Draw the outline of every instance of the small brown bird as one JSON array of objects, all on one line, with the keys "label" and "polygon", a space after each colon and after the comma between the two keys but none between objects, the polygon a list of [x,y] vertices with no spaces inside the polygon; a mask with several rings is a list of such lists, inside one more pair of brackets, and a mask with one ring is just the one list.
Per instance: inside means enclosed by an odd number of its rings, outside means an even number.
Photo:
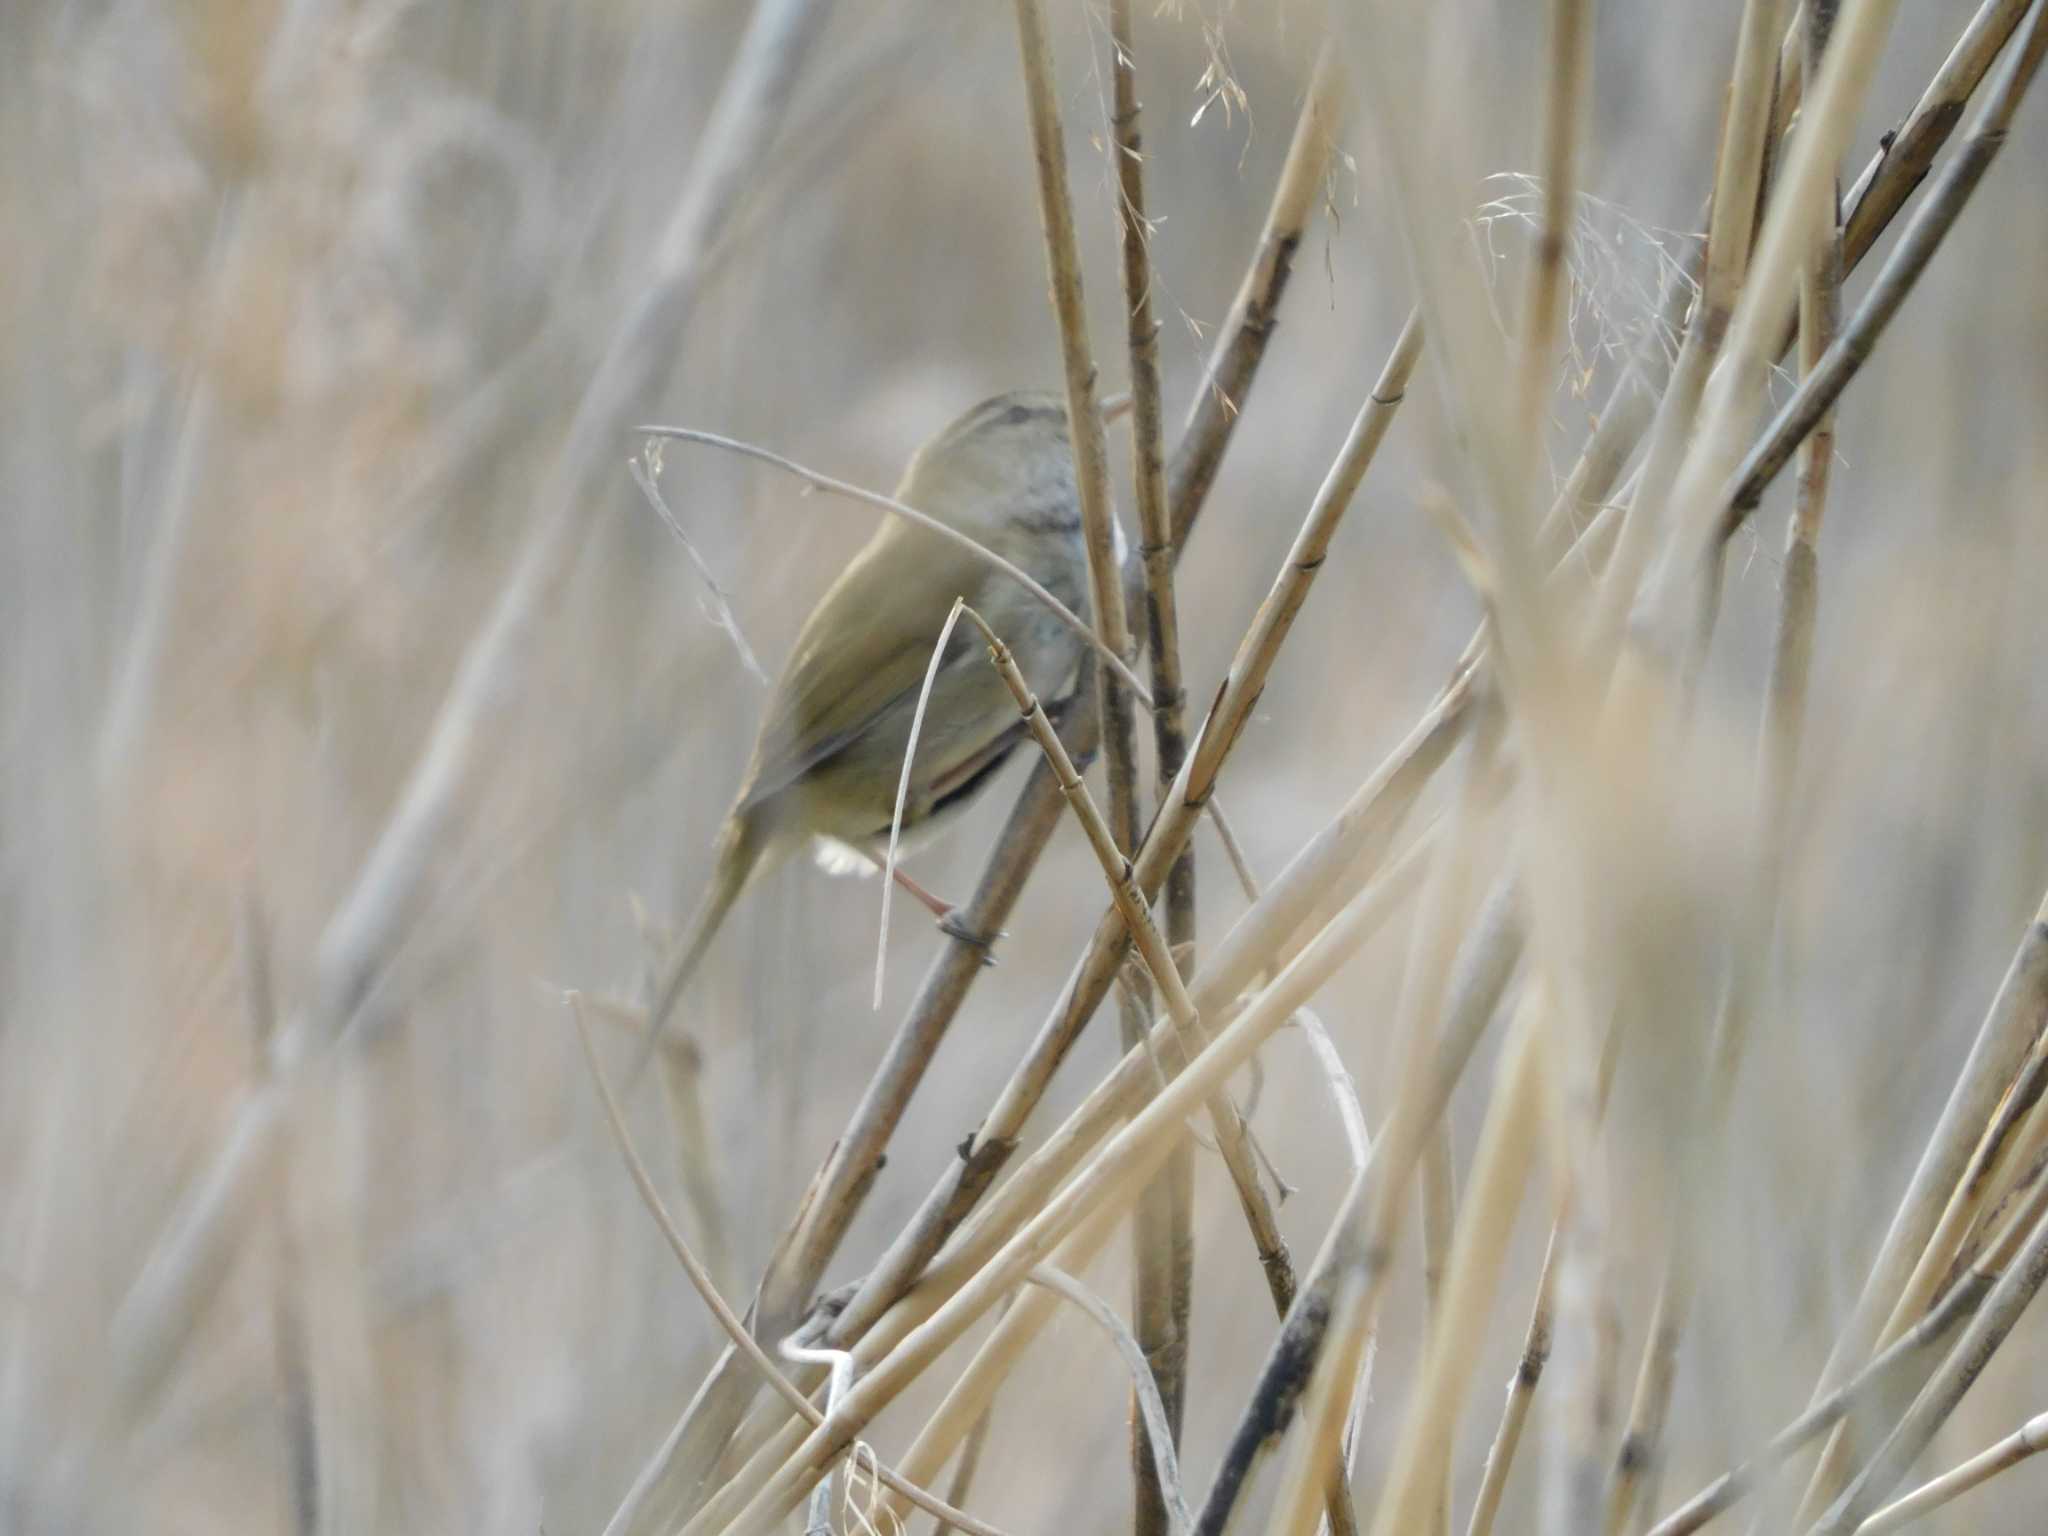
[{"label": "small brown bird", "polygon": [[[755,875],[812,841],[827,868],[881,866],[915,708],[934,647],[955,600],[964,597],[1008,643],[1034,691],[1051,700],[1067,689],[1085,649],[1083,640],[1019,583],[928,529],[892,516],[837,578],[811,613],[772,692],[740,792],[717,837],[715,869],[677,957],[667,969],[652,1019],[657,1030],[687,985],[736,899]],[[997,395],[968,411],[913,454],[895,498],[967,534],[1025,571],[1075,612],[1087,617],[1088,576],[1064,399],[1044,392]],[[949,639],[926,706],[903,814],[904,846],[929,840],[986,786],[1025,733],[1013,700],[987,659],[982,640],[963,622]],[[898,871],[900,882],[959,937],[984,942],[950,922],[951,910]]]}]

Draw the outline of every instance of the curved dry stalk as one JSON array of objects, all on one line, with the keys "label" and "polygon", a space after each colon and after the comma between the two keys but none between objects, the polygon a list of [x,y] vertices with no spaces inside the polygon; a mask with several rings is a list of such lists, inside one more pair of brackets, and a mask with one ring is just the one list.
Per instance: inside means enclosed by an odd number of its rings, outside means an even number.
[{"label": "curved dry stalk", "polygon": [[878,1011],[882,1001],[892,893],[895,884],[902,823],[927,706],[952,633],[966,601],[957,595],[933,646],[916,699],[899,774],[882,871],[880,916],[871,1007]]},{"label": "curved dry stalk", "polygon": [[636,435],[653,439],[692,442],[721,449],[770,464],[818,490],[876,507],[941,537],[972,554],[976,560],[1023,587],[1064,626],[1083,639],[1100,661],[1149,704],[1150,696],[1121,655],[1109,649],[1097,632],[1027,572],[959,529],[896,498],[820,473],[767,448],[701,429],[645,423],[634,429]]},{"label": "curved dry stalk", "polygon": [[1878,1536],[1901,1527],[2048,1448],[2048,1412],[2036,1416],[2000,1442],[1877,1511],[1856,1528],[1855,1536]]},{"label": "curved dry stalk", "polygon": [[1371,1140],[1363,1108],[1358,1097],[1355,1083],[1326,1027],[1313,1011],[1305,1008],[1297,1012],[1294,1024],[1302,1033],[1327,1082],[1341,1122],[1353,1175],[1362,1172],[1370,1156]]},{"label": "curved dry stalk", "polygon": [[[712,1277],[697,1258],[659,1196],[648,1171],[633,1146],[619,1104],[603,1074],[579,994],[567,996],[586,1063],[599,1094],[610,1129],[636,1189],[684,1271],[717,1322],[763,1378],[799,1414],[815,1425],[825,1417],[787,1378],[721,1296]],[[877,1477],[892,1489],[936,1516],[975,1536],[1003,1536],[1000,1532],[876,1464]]]},{"label": "curved dry stalk", "polygon": [[1187,1536],[1193,1521],[1185,1503],[1171,1429],[1164,1404],[1145,1351],[1107,1303],[1068,1274],[1048,1264],[1040,1264],[1029,1274],[1030,1283],[1048,1288],[1080,1308],[1110,1336],[1126,1366],[1147,1427],[1149,1447],[1155,1459],[1157,1483],[1176,1536]]}]

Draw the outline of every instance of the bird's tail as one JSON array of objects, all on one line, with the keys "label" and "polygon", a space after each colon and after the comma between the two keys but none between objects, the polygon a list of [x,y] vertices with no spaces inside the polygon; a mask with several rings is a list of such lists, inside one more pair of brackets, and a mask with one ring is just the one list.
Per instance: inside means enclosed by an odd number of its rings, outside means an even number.
[{"label": "bird's tail", "polygon": [[642,1066],[658,1046],[669,1019],[730,910],[756,870],[766,842],[756,818],[740,811],[728,819],[716,842],[714,869],[685,938],[664,961],[647,1019],[647,1035],[642,1057]]}]

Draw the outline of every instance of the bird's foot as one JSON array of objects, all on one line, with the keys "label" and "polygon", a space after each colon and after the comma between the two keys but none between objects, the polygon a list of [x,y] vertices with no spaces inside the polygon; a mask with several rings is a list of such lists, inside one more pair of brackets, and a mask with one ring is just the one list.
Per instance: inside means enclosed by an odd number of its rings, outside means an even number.
[{"label": "bird's foot", "polygon": [[988,968],[996,963],[993,951],[996,942],[1008,935],[999,929],[993,936],[977,932],[968,926],[963,910],[957,907],[949,907],[937,920],[938,929],[950,938],[980,951],[983,965]]}]

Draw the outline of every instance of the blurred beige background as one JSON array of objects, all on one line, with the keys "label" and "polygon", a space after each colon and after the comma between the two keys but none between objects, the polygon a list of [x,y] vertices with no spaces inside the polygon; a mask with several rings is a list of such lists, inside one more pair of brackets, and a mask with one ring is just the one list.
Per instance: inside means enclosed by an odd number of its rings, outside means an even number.
[{"label": "blurred beige background", "polygon": [[[740,4],[186,4],[9,0],[0,16],[0,1102],[0,1527],[24,1531],[289,1530],[275,1313],[278,1223],[262,1214],[147,1412],[125,1419],[111,1371],[113,1319],[255,1084],[242,914],[257,911],[280,1010],[306,992],[313,945],[390,808],[458,658],[518,550],[535,483],[647,259],[745,14]],[[644,960],[634,903],[663,924],[689,909],[763,696],[707,610],[691,561],[631,485],[626,432],[570,586],[545,619],[539,670],[320,1100],[358,1149],[344,1217],[299,1234],[311,1286],[341,1286],[374,1345],[325,1443],[357,1452],[380,1531],[596,1530],[681,1408],[713,1350],[713,1329],[630,1194],[558,999],[565,986],[626,993]],[[1667,1495],[1683,1495],[1800,1402],[2048,871],[2048,264],[2048,113],[2037,103],[1843,410],[1778,1016],[1756,1041],[1737,1115],[1700,1318],[1683,1354]],[[662,412],[886,490],[914,444],[978,397],[1059,378],[1008,7],[842,0],[676,360]],[[899,906],[882,1012],[868,1008],[879,890],[792,864],[746,896],[693,998],[732,1293],[748,1289],[939,942]],[[1256,871],[1271,876],[1406,731],[1469,635],[1478,611],[1419,499],[1445,471],[1446,424],[1431,387],[1414,389],[1221,786]],[[1207,698],[1409,307],[1409,285],[1368,142],[1354,132],[1302,254],[1278,334],[1182,573],[1191,696]],[[1179,422],[1254,241],[1322,25],[1312,5],[1186,1],[1139,24],[1169,420]],[[1559,382],[1553,456],[1566,469],[1669,230],[1697,220],[1739,6],[1607,5],[1597,31],[1590,218],[1614,243],[1584,270],[1574,334],[1596,383]],[[909,1214],[1037,1026],[1103,903],[1085,844],[1064,826],[925,1085],[831,1277],[852,1278]],[[1065,1319],[1003,1399],[972,1507],[1017,1533],[1125,1520],[1125,1382],[1087,1323]],[[747,462],[670,444],[664,491],[768,668],[874,518]],[[1271,1331],[1260,1280],[1214,1158],[1203,1156],[1188,1469],[1202,1488]],[[1104,127],[1106,31],[1095,6],[1052,5],[1096,347],[1110,388],[1125,375]],[[1336,1121],[1297,1041],[1279,1040],[1255,1124],[1296,1192],[1283,1213],[1299,1254],[1312,1253],[1344,1177]],[[1537,18],[1464,0],[1437,23],[1466,34],[1481,161],[1528,172]],[[1733,557],[1708,696],[1744,727],[1754,719],[1775,596],[1783,491]],[[1376,1114],[1403,935],[1395,928],[1318,1005]],[[1914,100],[1971,7],[1905,6],[1851,170]],[[2040,1343],[2027,1324],[1935,1448],[1943,1466],[2039,1411]],[[1519,1339],[1542,1233],[1531,1208],[1455,1463],[1467,1499]],[[1383,1460],[1415,1351],[1418,1277],[1405,1271],[1386,1314],[1360,1476]],[[916,874],[964,898],[1019,778],[1016,768]],[[2033,1530],[2038,1469],[1962,1505],[1952,1530]],[[1218,936],[1243,903],[1204,830],[1201,928]],[[678,1205],[675,1147],[649,1094],[634,1127]],[[1111,1058],[1099,1023],[1054,1090],[1067,1105]],[[1633,1351],[1657,1258],[1622,1255]],[[1525,246],[1500,219],[1491,258],[1511,283]],[[882,1422],[885,1452],[932,1400],[920,1392]],[[1204,100],[1219,59],[1243,97]],[[1094,1280],[1121,1301],[1121,1244]]]}]

